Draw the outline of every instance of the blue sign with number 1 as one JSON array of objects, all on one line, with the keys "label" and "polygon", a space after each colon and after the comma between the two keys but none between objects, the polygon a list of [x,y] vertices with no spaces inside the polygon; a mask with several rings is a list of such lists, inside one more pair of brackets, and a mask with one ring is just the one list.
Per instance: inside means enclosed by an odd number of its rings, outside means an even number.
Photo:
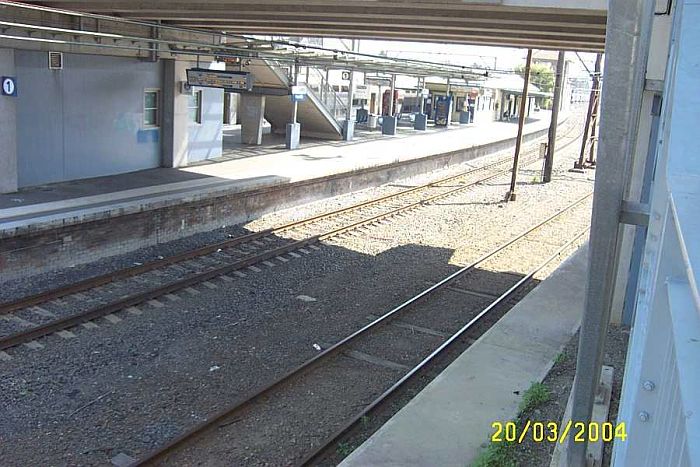
[{"label": "blue sign with number 1", "polygon": [[1,84],[2,86],[2,95],[9,96],[17,96],[17,92],[16,79],[13,77],[9,77],[3,76]]}]

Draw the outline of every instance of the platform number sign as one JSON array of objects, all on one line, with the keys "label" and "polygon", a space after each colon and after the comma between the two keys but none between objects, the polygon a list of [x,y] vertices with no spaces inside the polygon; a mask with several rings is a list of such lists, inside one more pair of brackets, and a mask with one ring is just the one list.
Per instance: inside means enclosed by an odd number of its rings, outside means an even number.
[{"label": "platform number sign", "polygon": [[14,77],[8,77],[2,76],[2,95],[7,96],[17,96],[17,90],[16,81]]}]

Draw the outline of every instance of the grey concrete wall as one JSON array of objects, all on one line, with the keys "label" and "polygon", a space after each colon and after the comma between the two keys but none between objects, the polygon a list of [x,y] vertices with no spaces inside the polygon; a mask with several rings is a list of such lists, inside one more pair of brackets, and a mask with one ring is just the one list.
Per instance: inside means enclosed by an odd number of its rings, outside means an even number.
[{"label": "grey concrete wall", "polygon": [[[201,123],[190,122],[188,114],[189,95],[182,93],[181,83],[187,80],[186,69],[194,65],[190,63],[171,60],[163,60],[164,64],[163,77],[163,132],[162,165],[166,167],[182,167],[194,162],[221,156],[223,147],[223,89],[194,87],[192,91],[202,91],[202,116]],[[208,68],[219,69],[223,67],[212,62]]]},{"label": "grey concrete wall", "polygon": [[[16,191],[18,186],[17,167],[16,119],[16,107],[17,97],[5,96],[0,96],[0,193],[11,193]],[[8,49],[0,49],[0,76],[16,77],[15,56],[14,50]]]},{"label": "grey concrete wall", "polygon": [[24,51],[16,50],[17,79],[22,83],[22,91],[17,100],[17,133],[19,185],[24,186],[121,173],[160,166],[160,128],[148,129],[143,127],[143,101],[145,88],[161,89],[162,64],[140,61],[135,59],[103,56],[64,54],[64,70],[48,70],[46,52]]}]

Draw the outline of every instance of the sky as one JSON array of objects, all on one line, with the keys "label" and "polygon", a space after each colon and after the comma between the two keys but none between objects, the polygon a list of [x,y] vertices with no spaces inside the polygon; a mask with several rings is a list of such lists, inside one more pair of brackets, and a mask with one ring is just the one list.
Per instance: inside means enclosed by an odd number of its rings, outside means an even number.
[{"label": "sky", "polygon": [[[384,52],[391,57],[418,59],[444,63],[484,67],[500,70],[511,70],[518,65],[523,65],[527,53],[526,49],[500,47],[461,45],[455,44],[366,40],[361,40],[359,52],[377,54]],[[573,61],[570,71],[570,77],[584,77],[589,76],[574,52],[569,52],[566,57]],[[588,68],[592,70],[595,59],[595,54],[589,53],[579,53]],[[324,47],[343,49],[340,39],[324,39]],[[350,40],[343,41],[349,48]]]}]

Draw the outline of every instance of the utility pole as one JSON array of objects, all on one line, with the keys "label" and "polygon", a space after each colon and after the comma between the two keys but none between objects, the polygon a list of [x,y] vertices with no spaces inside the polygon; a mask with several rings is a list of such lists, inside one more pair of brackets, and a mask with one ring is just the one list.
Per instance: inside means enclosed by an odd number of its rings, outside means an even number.
[{"label": "utility pole", "polygon": [[532,57],[532,49],[528,49],[526,61],[526,67],[524,73],[524,81],[519,112],[518,132],[517,134],[512,173],[510,189],[506,196],[506,201],[516,201],[516,187],[519,157],[522,139],[525,114],[525,109],[527,104],[530,73]]},{"label": "utility pole", "polygon": [[591,115],[591,124],[590,149],[588,161],[589,166],[595,166],[595,154],[598,138],[597,133],[597,129],[599,117],[599,112],[601,96],[600,89],[600,63],[602,59],[602,55],[598,54],[601,58],[601,59],[596,58],[595,73],[593,80],[595,92],[595,100]]},{"label": "utility pole", "polygon": [[554,162],[554,158],[558,121],[559,112],[561,104],[565,66],[565,51],[559,51],[556,72],[552,110],[548,137],[548,141],[543,180],[546,184],[551,181]]},{"label": "utility pole", "polygon": [[583,137],[581,145],[579,160],[574,165],[574,169],[583,169],[584,167],[585,152],[589,137],[589,131],[591,131],[591,125],[592,119],[596,106],[596,104],[600,97],[600,75],[602,58],[602,54],[600,52],[596,57],[595,67],[593,75],[593,79],[586,120]]}]

